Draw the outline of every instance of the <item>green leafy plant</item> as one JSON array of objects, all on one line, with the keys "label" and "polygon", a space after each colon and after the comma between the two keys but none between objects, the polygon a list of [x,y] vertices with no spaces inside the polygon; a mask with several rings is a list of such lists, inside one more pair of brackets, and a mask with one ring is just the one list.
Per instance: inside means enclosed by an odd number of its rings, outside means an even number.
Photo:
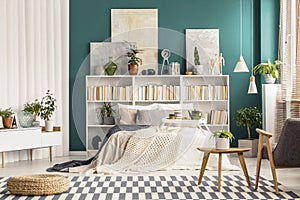
[{"label": "green leafy plant", "polygon": [[56,104],[56,99],[54,97],[52,93],[51,94],[49,89],[46,93],[46,95],[42,98],[41,105],[42,105],[40,115],[42,119],[46,120],[50,120],[56,108],[55,102]]},{"label": "green leafy plant", "polygon": [[234,140],[234,138],[233,134],[229,131],[225,130],[219,130],[214,132],[213,131],[213,135],[214,137],[225,138],[229,138],[230,140],[231,143],[233,138]]},{"label": "green leafy plant", "polygon": [[34,121],[36,121],[36,117],[39,116],[40,116],[41,109],[42,107],[41,102],[39,102],[36,98],[35,101],[31,103],[28,103],[24,104],[24,108],[23,110],[24,112],[28,112],[32,114],[33,114],[34,118]]},{"label": "green leafy plant", "polygon": [[237,110],[234,116],[234,120],[236,121],[236,125],[239,126],[246,126],[247,128],[248,139],[251,139],[251,135],[250,128],[256,127],[260,127],[262,123],[262,115],[261,110],[254,106],[255,107],[249,107],[241,108]]},{"label": "green leafy plant", "polygon": [[136,46],[129,43],[130,45],[130,49],[127,53],[127,55],[129,58],[128,64],[132,64],[132,65],[136,64],[137,65],[141,64],[142,66],[142,59],[138,57],[137,56],[138,53],[141,53],[145,50],[139,49],[138,50]]},{"label": "green leafy plant", "polygon": [[111,117],[114,112],[113,108],[112,107],[111,103],[108,103],[104,102],[102,107],[100,108],[101,110],[101,115],[104,117]]},{"label": "green leafy plant", "polygon": [[281,61],[275,60],[275,62],[273,63],[270,62],[270,60],[266,61],[268,62],[261,63],[257,65],[253,68],[253,72],[256,74],[261,74],[263,75],[268,74],[272,75],[273,78],[278,78],[278,73],[279,67],[282,63]]},{"label": "green leafy plant", "polygon": [[14,113],[11,107],[8,108],[3,110],[0,109],[0,116],[5,117],[3,118],[8,118],[13,116]]},{"label": "green leafy plant", "polygon": [[194,52],[194,64],[196,65],[200,65],[199,56],[197,47],[195,47]]}]

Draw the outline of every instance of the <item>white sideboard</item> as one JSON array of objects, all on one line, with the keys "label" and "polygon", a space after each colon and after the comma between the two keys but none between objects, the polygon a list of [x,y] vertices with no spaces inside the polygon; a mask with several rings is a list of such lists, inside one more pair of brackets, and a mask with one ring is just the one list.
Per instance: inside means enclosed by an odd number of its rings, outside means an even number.
[{"label": "white sideboard", "polygon": [[36,148],[44,148],[49,147],[50,155],[50,161],[52,161],[52,147],[57,145],[61,145],[62,143],[62,133],[59,128],[55,130],[57,131],[51,132],[45,132],[40,128],[20,128],[16,129],[1,129],[0,132],[0,152],[2,152],[2,168],[4,168],[5,160],[5,152],[30,149],[30,160],[32,160],[32,150]]}]

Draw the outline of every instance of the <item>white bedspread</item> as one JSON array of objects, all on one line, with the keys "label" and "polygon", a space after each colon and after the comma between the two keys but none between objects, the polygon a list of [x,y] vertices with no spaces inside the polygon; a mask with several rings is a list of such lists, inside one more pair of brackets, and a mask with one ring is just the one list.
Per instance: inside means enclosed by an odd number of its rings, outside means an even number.
[{"label": "white bedspread", "polygon": [[[203,129],[183,127],[161,129],[157,127],[150,127],[150,128],[133,131],[121,131],[112,135],[102,149],[97,159],[87,166],[83,166],[69,169],[70,172],[99,173],[107,174],[132,172],[151,171],[170,169],[199,169],[201,165],[203,153],[195,149],[198,147],[214,147],[214,140],[211,136],[211,132]],[[226,154],[223,156],[222,163],[222,170],[240,170],[237,166],[231,164]],[[217,155],[211,154],[207,165],[207,169],[217,169]]]}]

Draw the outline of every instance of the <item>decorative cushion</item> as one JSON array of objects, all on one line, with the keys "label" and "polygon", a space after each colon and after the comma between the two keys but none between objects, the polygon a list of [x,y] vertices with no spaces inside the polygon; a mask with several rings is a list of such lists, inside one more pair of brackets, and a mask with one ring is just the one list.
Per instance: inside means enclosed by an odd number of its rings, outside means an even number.
[{"label": "decorative cushion", "polygon": [[136,124],[136,120],[137,110],[149,110],[156,109],[156,104],[154,104],[146,106],[136,106],[130,105],[118,104],[119,112],[120,123],[121,125],[125,125]]},{"label": "decorative cushion", "polygon": [[162,123],[162,119],[168,117],[169,114],[174,112],[172,111],[174,110],[137,110],[136,123],[138,125],[149,125],[158,126]]},{"label": "decorative cushion", "polygon": [[50,195],[63,193],[69,189],[70,184],[69,180],[65,177],[60,175],[48,174],[40,174],[36,175],[32,175],[13,177],[9,178],[7,184],[7,188],[10,193],[17,195]]}]

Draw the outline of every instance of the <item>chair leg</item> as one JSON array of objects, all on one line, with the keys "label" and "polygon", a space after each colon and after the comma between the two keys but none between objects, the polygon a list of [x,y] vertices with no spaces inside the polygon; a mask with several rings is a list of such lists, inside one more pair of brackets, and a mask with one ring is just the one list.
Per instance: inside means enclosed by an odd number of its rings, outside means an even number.
[{"label": "chair leg", "polygon": [[268,157],[269,157],[270,165],[272,173],[274,184],[276,192],[276,194],[279,194],[278,185],[276,173],[274,159],[272,152],[271,144],[270,139],[268,136],[266,142],[267,143]]},{"label": "chair leg", "polygon": [[258,187],[258,183],[260,174],[261,162],[263,150],[263,137],[264,139],[263,135],[260,135],[259,138],[258,150],[257,161],[256,172],[256,176],[255,189],[256,191]]}]

